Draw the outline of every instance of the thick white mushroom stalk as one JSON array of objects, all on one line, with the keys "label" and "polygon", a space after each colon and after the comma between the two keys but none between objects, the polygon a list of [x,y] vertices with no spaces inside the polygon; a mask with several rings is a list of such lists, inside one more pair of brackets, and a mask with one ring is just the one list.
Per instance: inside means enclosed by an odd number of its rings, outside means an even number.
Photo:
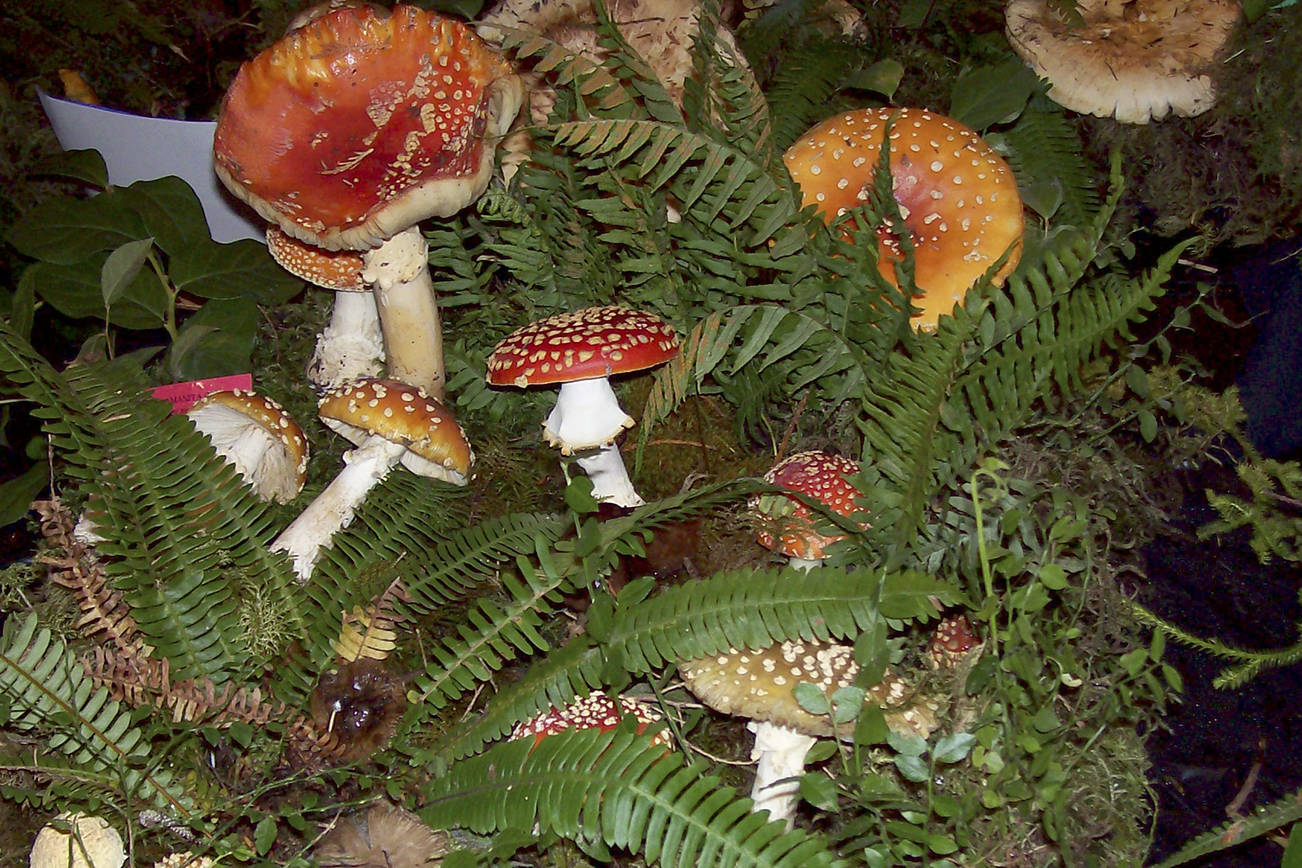
[{"label": "thick white mushroom stalk", "polygon": [[754,802],[754,811],[769,811],[770,820],[782,820],[791,828],[794,822],[794,811],[799,798],[799,782],[803,774],[806,755],[816,742],[817,738],[774,723],[752,721],[747,727],[756,735],[750,758],[757,761],[757,769],[751,795]]},{"label": "thick white mushroom stalk", "polygon": [[632,483],[614,438],[625,429],[633,425],[634,421],[621,407],[608,379],[603,377],[563,383],[560,387],[557,403],[544,422],[544,436],[548,443],[561,449],[562,454],[575,454],[577,463],[593,482],[593,498],[623,507],[636,507],[644,503]]},{"label": "thick white mushroom stalk", "polygon": [[377,247],[364,253],[363,279],[372,285],[382,331],[389,377],[421,388],[433,398],[444,400],[446,382],[441,325],[432,278],[428,266],[428,246],[418,228],[414,226],[393,236]]},{"label": "thick white mushroom stalk", "polygon": [[380,374],[384,364],[384,343],[375,296],[369,291],[362,292],[341,290],[336,292],[330,321],[318,337],[308,372],[308,379],[320,389],[328,391],[350,381]]},{"label": "thick white mushroom stalk", "polygon": [[345,467],[296,519],[271,544],[272,551],[284,551],[290,556],[300,582],[307,580],[320,556],[321,551],[336,533],[350,524],[358,508],[372,489],[385,478],[406,452],[407,446],[374,434],[361,444],[343,455]]}]

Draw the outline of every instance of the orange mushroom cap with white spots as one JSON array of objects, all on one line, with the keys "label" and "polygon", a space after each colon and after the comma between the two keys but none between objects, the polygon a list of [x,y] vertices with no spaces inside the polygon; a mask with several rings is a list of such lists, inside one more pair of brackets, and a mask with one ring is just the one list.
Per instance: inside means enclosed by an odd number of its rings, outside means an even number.
[{"label": "orange mushroom cap with white spots", "polygon": [[354,251],[329,251],[291,237],[275,226],[269,226],[266,233],[267,248],[273,259],[284,269],[292,274],[321,288],[339,291],[369,291],[369,285],[361,276],[363,261],[362,255]]},{"label": "orange mushroom cap with white spots", "polygon": [[[999,286],[1020,260],[1023,210],[1012,168],[970,128],[954,120],[926,110],[903,108],[866,108],[837,115],[817,124],[787,150],[783,160],[802,193],[803,206],[816,205],[829,222],[870,200],[883,141],[889,136],[889,159],[894,195],[914,250],[915,282],[920,294],[911,301],[920,311],[913,320],[919,328],[934,328],[941,314],[949,314],[971,286],[1005,254],[1009,255],[992,279]],[[895,266],[903,257],[894,233],[897,227],[878,226],[880,272],[890,283],[899,287]]]},{"label": "orange mushroom cap with white spots", "polygon": [[475,199],[486,187],[493,168],[493,140],[505,132],[523,100],[522,86],[506,62],[462,22],[407,5],[387,11],[365,5],[335,9],[292,31],[241,67],[223,102],[214,139],[215,169],[227,187],[291,236],[326,249],[369,249],[428,217],[448,216]]},{"label": "orange mushroom cap with white spots", "polygon": [[[793,455],[776,464],[764,478],[766,482],[814,498],[836,515],[849,517],[859,510],[854,501],[861,492],[846,478],[858,472],[858,465],[845,457],[821,451],[808,451]],[[762,521],[756,535],[758,542],[765,547],[793,558],[816,559],[824,557],[826,547],[844,538],[844,534],[826,535],[816,530],[814,513],[808,506],[794,498],[779,494],[756,497],[751,502],[751,508]]]},{"label": "orange mushroom cap with white spots", "polygon": [[464,432],[450,411],[439,402],[413,386],[387,379],[366,379],[347,384],[327,394],[320,400],[319,413],[325,424],[355,444],[362,444],[373,434],[407,446],[401,461],[413,473],[462,485],[467,482],[474,456]]}]

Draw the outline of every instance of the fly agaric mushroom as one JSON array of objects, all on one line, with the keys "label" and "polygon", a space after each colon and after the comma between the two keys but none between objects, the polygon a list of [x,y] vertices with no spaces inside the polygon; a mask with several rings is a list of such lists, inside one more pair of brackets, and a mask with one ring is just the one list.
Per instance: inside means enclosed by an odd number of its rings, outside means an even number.
[{"label": "fly agaric mushroom", "polygon": [[635,421],[621,409],[608,377],[643,370],[666,362],[678,354],[678,338],[673,329],[656,315],[617,306],[605,306],[552,316],[518,329],[497,344],[487,362],[487,380],[490,385],[521,387],[561,384],[557,404],[544,422],[544,439],[567,455],[581,453],[576,461],[593,481],[593,498],[624,507],[636,507],[644,502],[634,489],[614,440]]},{"label": "fly agaric mushroom", "polygon": [[[807,570],[822,564],[827,546],[845,538],[844,534],[826,535],[815,528],[816,515],[807,505],[794,498],[781,494],[766,494],[751,499],[750,510],[761,520],[756,539],[763,546],[788,557],[791,566]],[[815,499],[836,515],[848,517],[858,511],[854,500],[862,493],[847,480],[860,469],[854,462],[842,456],[815,450],[795,454],[776,464],[764,477],[765,482]]]},{"label": "fly agaric mushroom", "polygon": [[309,449],[302,428],[273,400],[250,391],[237,389],[214,392],[198,400],[186,413],[199,431],[209,438],[218,454],[231,464],[261,499],[287,503],[299,495],[306,480]]},{"label": "fly agaric mushroom", "polygon": [[[510,741],[533,736],[536,744],[546,737],[568,729],[599,728],[607,731],[616,728],[624,717],[633,716],[637,722],[637,733],[643,733],[649,725],[662,721],[658,712],[646,701],[628,696],[613,698],[600,690],[594,690],[586,696],[578,698],[562,708],[552,708],[528,720],[518,723],[509,735]],[[663,729],[652,737],[651,744],[668,746],[672,743]]]},{"label": "fly agaric mushroom", "polygon": [[[830,696],[840,688],[852,685],[859,671],[850,645],[789,640],[762,650],[739,651],[734,649],[717,655],[679,663],[679,673],[692,693],[708,706],[723,713],[748,718],[756,739],[751,756],[758,764],[752,794],[755,811],[768,810],[772,819],[791,823],[806,755],[819,737],[850,736],[852,724],[844,725],[838,733],[829,717],[810,714],[799,705],[794,690],[798,683],[811,682]],[[868,701],[885,708],[887,725],[899,733],[926,737],[935,727],[935,719],[926,705],[912,703],[909,689],[901,679],[888,671],[881,682],[868,689]]]},{"label": "fly agaric mushroom", "polygon": [[327,251],[291,237],[274,225],[266,231],[267,250],[281,267],[310,284],[336,292],[330,322],[318,337],[308,369],[308,379],[321,390],[329,391],[349,381],[379,375],[384,361],[384,344],[376,302],[370,287],[362,277],[363,257],[355,251]]},{"label": "fly agaric mushroom", "polygon": [[968,618],[961,614],[943,618],[933,632],[928,644],[927,657],[928,665],[933,669],[955,669],[975,649],[982,645]]},{"label": "fly agaric mushroom", "polygon": [[320,548],[328,543],[332,536],[351,522],[355,511],[370,491],[399,463],[418,475],[461,485],[466,484],[474,456],[463,431],[449,410],[417,387],[387,379],[369,379],[348,384],[326,394],[319,402],[319,414],[325,424],[357,446],[343,456],[346,466],[273,543],[271,548],[289,553],[301,582],[306,580],[319,556]]},{"label": "fly agaric mushroom", "polygon": [[376,802],[364,812],[338,818],[322,837],[312,854],[316,864],[323,868],[435,868],[455,846],[449,832],[434,829],[420,820],[418,816],[387,801]]},{"label": "fly agaric mushroom", "polygon": [[1046,0],[1011,0],[1006,9],[1006,34],[1014,50],[1037,74],[1051,84],[1047,96],[1070,110],[1135,124],[1164,119],[1169,113],[1187,117],[1205,113],[1214,103],[1215,91],[1210,72],[1241,16],[1241,3],[1227,0],[1078,0],[1069,17],[1064,8]]},{"label": "fly agaric mushroom", "polygon": [[416,225],[423,219],[453,215],[484,192],[494,168],[494,144],[509,127],[523,100],[522,85],[504,61],[464,24],[412,6],[396,6],[390,12],[364,4],[334,9],[295,29],[241,67],[222,104],[214,140],[214,169],[229,189],[290,236],[327,250],[362,250],[364,279],[373,285],[384,336],[389,375],[442,398],[445,383],[441,330],[424,239]]},{"label": "fly agaric mushroom", "polygon": [[894,194],[904,226],[878,226],[878,267],[884,279],[899,288],[896,264],[904,257],[895,233],[906,231],[913,245],[915,283],[919,293],[913,300],[916,327],[930,330],[1003,255],[1008,255],[991,280],[1000,286],[1020,260],[1024,212],[1011,167],[970,128],[942,115],[919,109],[867,108],[836,115],[814,126],[787,150],[782,159],[800,189],[804,206],[816,205],[828,223],[869,201],[883,141],[889,127],[889,161]]},{"label": "fly agaric mushroom", "polygon": [[127,856],[121,835],[106,820],[97,816],[66,812],[58,814],[52,823],[44,826],[38,834],[29,855],[29,868],[120,868],[126,861]]}]

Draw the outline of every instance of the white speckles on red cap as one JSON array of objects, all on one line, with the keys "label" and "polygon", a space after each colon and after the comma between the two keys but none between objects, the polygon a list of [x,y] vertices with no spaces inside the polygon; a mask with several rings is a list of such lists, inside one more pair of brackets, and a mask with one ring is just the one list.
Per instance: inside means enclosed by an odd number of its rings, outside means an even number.
[{"label": "white speckles on red cap", "polygon": [[[854,500],[860,493],[847,479],[858,472],[858,465],[845,457],[820,451],[808,451],[793,455],[775,465],[764,478],[766,482],[815,498],[835,514],[849,517],[857,510]],[[762,523],[756,535],[760,544],[788,556],[813,559],[823,557],[826,546],[845,537],[840,534],[827,536],[815,531],[813,511],[796,499],[779,495],[769,495],[753,499],[750,506]]]},{"label": "white speckles on red cap", "polygon": [[[599,728],[607,730],[615,728],[624,717],[633,716],[638,722],[637,731],[641,732],[650,724],[662,720],[661,716],[649,702],[629,696],[621,696],[615,699],[598,689],[585,696],[579,698],[563,708],[553,708],[529,720],[516,724],[509,737],[512,741],[534,735],[536,743],[547,736],[569,729]],[[652,737],[651,744],[669,746],[671,742],[666,731],[662,730]]]}]

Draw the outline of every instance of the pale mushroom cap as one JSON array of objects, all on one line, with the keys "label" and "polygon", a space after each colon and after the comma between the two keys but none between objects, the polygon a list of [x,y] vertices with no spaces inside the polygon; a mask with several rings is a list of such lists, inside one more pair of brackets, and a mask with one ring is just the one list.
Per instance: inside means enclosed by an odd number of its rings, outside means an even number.
[{"label": "pale mushroom cap", "polygon": [[[832,722],[826,717],[812,715],[800,707],[793,692],[796,685],[803,682],[812,683],[829,695],[853,683],[859,671],[851,645],[790,640],[761,650],[733,651],[680,663],[679,672],[687,686],[703,703],[720,712],[780,726],[813,736],[833,735]],[[888,672],[880,683],[868,690],[872,701],[884,707],[900,706],[909,700],[909,690],[901,679]]]},{"label": "pale mushroom cap", "polygon": [[45,825],[38,834],[29,855],[29,868],[119,868],[127,861],[122,836],[105,820],[97,816],[64,812],[54,818],[61,824],[67,824],[74,832],[66,832],[52,825]]},{"label": "pale mushroom cap", "polygon": [[[800,189],[804,206],[815,205],[829,222],[870,201],[881,148],[890,128],[890,164],[894,196],[914,247],[915,282],[921,294],[912,301],[920,310],[913,323],[920,328],[933,328],[941,314],[949,314],[971,286],[1007,252],[1009,256],[992,279],[999,286],[1020,260],[1024,217],[1016,181],[1009,165],[967,125],[927,110],[904,108],[868,108],[841,113],[818,123],[788,149],[783,162]],[[899,286],[894,266],[903,256],[889,226],[878,227],[880,272],[892,285]]]},{"label": "pale mushroom cap", "polygon": [[187,851],[170,854],[162,859],[155,862],[153,868],[215,868],[217,863],[211,858],[206,856],[197,856]]},{"label": "pale mushroom cap", "polygon": [[603,306],[555,315],[517,329],[497,344],[487,361],[487,380],[491,385],[525,387],[533,385],[548,385],[634,372],[661,364],[678,355],[679,341],[674,329],[656,315],[618,306]]},{"label": "pale mushroom cap", "polygon": [[[795,454],[776,464],[764,477],[766,482],[813,497],[836,515],[848,517],[858,510],[854,500],[862,493],[847,480],[860,469],[856,463],[842,456],[815,450]],[[844,534],[825,535],[816,530],[814,513],[806,505],[795,499],[784,495],[765,495],[752,499],[750,507],[760,521],[756,540],[765,547],[790,557],[812,559],[824,558],[826,547],[844,538]]]},{"label": "pale mushroom cap", "polygon": [[467,483],[474,456],[464,432],[450,411],[422,390],[393,380],[367,379],[347,384],[325,395],[319,403],[319,414],[327,426],[359,446],[373,434],[403,445],[408,449],[400,461],[413,473],[462,485]]},{"label": "pale mushroom cap", "polygon": [[[274,400],[250,391],[237,389],[214,392],[200,399],[185,413],[210,440],[218,453],[231,463],[261,498],[285,504],[298,496],[306,480],[309,452],[308,444],[302,429]],[[261,441],[261,445],[250,449],[240,442]]]},{"label": "pale mushroom cap", "polygon": [[1013,48],[1039,76],[1050,81],[1049,97],[1070,110],[1136,124],[1161,119],[1172,112],[1180,116],[1194,116],[1211,108],[1215,97],[1211,69],[1241,16],[1241,5],[1233,0],[1079,0],[1080,21],[1072,22],[1047,0],[1011,0],[1006,9],[1006,33]]},{"label": "pale mushroom cap", "polygon": [[266,233],[267,248],[273,259],[288,272],[319,287],[339,291],[369,291],[370,286],[362,277],[363,257],[354,250],[328,251],[289,236],[276,226],[270,226]]},{"label": "pale mushroom cap", "polygon": [[447,831],[433,829],[412,813],[385,801],[379,801],[363,812],[340,818],[331,830],[323,836],[312,854],[321,868],[356,868],[360,866],[390,866],[397,868],[421,868],[440,865],[443,857],[455,847]]},{"label": "pale mushroom cap", "polygon": [[242,66],[223,101],[214,141],[215,171],[230,190],[291,236],[326,249],[369,249],[426,218],[451,215],[482,194],[492,174],[495,142],[508,129],[523,100],[522,85],[505,61],[463,23],[407,5],[387,11],[363,4],[334,9],[294,30]]},{"label": "pale mushroom cap", "polygon": [[[624,717],[632,716],[637,720],[639,733],[650,724],[661,721],[661,716],[651,703],[631,696],[612,697],[600,690],[594,690],[586,696],[578,698],[562,708],[553,708],[515,726],[508,738],[514,740],[533,736],[536,742],[547,736],[569,729],[599,728],[607,730],[615,728]],[[662,730],[652,738],[652,744],[669,745],[668,735]]]}]

